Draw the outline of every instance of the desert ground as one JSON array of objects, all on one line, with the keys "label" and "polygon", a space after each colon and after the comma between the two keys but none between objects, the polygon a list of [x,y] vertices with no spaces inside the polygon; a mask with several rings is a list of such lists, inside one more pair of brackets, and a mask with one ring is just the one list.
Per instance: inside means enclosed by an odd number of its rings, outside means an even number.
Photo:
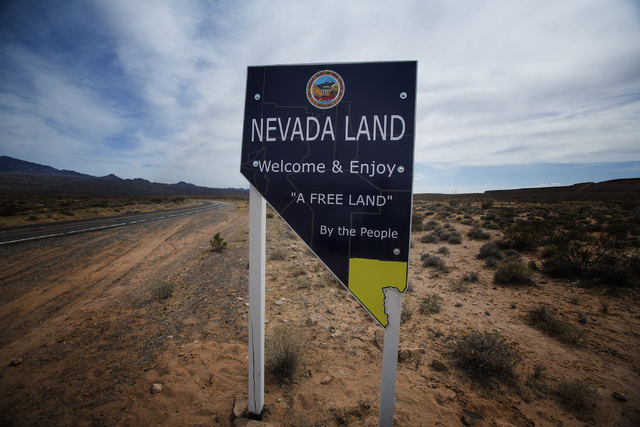
[{"label": "desert ground", "polygon": [[[640,300],[637,286],[638,208],[591,203],[519,204],[415,200],[409,288],[404,294],[394,420],[396,426],[640,426]],[[249,220],[247,201],[233,200],[223,209],[133,226],[0,247],[0,426],[46,425],[51,426],[230,425],[234,402],[246,399],[248,383],[247,333]],[[337,281],[275,213],[267,213],[266,322],[267,336],[283,324],[294,325],[306,338],[306,348],[294,377],[281,379],[267,370],[263,421],[278,426],[377,426],[380,385],[382,328]],[[592,261],[579,275],[551,262],[549,233],[565,219],[564,227],[596,235],[615,228],[618,238],[613,246],[596,239],[572,246]],[[509,246],[505,241],[525,233],[506,233],[520,223],[535,224],[536,245]],[[610,274],[590,274],[601,248],[605,248]],[[222,252],[211,251],[211,238],[218,233],[228,245]],[[518,273],[496,281],[496,274],[507,263]],[[472,336],[489,345],[489,352],[468,339]],[[496,241],[500,250],[485,246]],[[489,366],[475,356],[488,358]]]}]

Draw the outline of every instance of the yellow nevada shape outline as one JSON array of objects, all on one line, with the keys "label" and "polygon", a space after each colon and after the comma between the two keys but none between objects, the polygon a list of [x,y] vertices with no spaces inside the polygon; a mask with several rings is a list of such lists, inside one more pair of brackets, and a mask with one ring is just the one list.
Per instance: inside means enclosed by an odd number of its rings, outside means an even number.
[{"label": "yellow nevada shape outline", "polygon": [[385,307],[385,299],[384,288],[394,288],[403,293],[407,285],[407,262],[383,261],[370,259],[352,258],[349,264],[349,289],[365,307],[378,321],[385,328],[388,324],[388,317]]}]

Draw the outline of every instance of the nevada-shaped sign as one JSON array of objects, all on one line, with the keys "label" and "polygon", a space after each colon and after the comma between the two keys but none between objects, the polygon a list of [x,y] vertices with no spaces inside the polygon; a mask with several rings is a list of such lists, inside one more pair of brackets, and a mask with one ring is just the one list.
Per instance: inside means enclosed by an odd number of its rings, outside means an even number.
[{"label": "nevada-shaped sign", "polygon": [[338,279],[384,328],[388,325],[384,288],[394,288],[401,292],[406,289],[410,246],[417,65],[415,61],[395,62],[248,67],[241,163],[241,173]]}]

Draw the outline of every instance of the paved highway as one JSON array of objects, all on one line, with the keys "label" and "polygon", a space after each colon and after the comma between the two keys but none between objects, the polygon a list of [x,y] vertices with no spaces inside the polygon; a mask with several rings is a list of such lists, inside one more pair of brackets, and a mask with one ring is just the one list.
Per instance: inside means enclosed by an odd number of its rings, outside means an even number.
[{"label": "paved highway", "polygon": [[199,205],[160,211],[104,217],[75,220],[10,227],[0,227],[0,245],[23,242],[47,238],[117,227],[144,222],[177,217],[220,208],[227,203],[206,201],[202,201]]}]

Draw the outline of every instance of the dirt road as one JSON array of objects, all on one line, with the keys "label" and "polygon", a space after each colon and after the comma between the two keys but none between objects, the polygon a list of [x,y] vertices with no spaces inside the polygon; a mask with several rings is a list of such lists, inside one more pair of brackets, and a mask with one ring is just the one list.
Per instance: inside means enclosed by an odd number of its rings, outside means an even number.
[{"label": "dirt road", "polygon": [[[222,209],[181,217],[36,242],[0,247],[0,287],[2,294],[0,305],[0,358],[3,367],[0,373],[0,424],[89,424],[98,419],[100,424],[116,424],[133,393],[132,388],[163,349],[203,339],[207,333],[221,339],[234,338],[241,339],[244,332],[237,323],[237,295],[245,294],[247,269],[229,268],[247,262],[248,226],[246,211],[230,205]],[[169,300],[152,299],[151,289],[162,281],[174,283],[174,296]],[[209,239],[216,233],[221,233],[229,245],[224,255],[209,252]],[[224,329],[216,327],[217,323],[226,324]]]}]

